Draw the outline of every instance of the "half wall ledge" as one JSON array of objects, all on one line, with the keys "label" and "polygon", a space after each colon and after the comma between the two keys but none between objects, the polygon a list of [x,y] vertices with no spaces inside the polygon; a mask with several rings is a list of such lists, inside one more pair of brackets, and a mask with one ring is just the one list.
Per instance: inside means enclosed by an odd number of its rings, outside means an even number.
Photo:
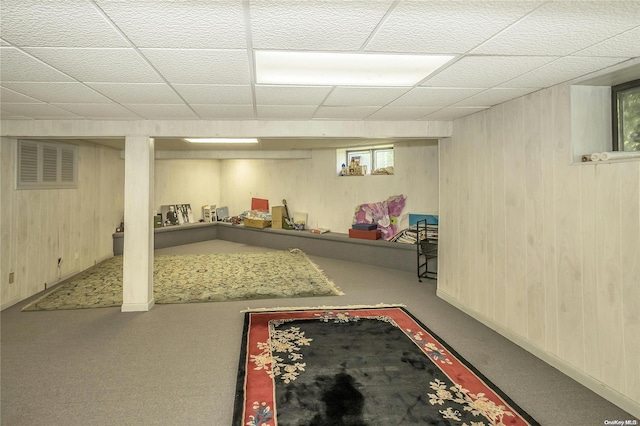
[{"label": "half wall ledge", "polygon": [[[392,243],[385,240],[368,240],[349,238],[347,234],[330,232],[323,234],[316,234],[306,231],[298,231],[267,228],[262,229],[252,228],[220,222],[213,223],[199,223],[160,228],[154,228],[154,248],[157,249],[217,239],[233,242],[270,248],[279,250],[297,248],[310,255],[384,267],[415,273],[416,267],[415,246],[410,244]],[[122,255],[124,243],[124,233],[113,233],[113,249],[114,255]]]}]

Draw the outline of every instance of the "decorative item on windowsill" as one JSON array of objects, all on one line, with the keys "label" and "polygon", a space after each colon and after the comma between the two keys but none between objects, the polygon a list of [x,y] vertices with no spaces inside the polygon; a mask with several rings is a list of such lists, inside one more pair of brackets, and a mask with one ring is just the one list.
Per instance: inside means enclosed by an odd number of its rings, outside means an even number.
[{"label": "decorative item on windowsill", "polygon": [[394,170],[393,166],[387,166],[389,167],[381,168],[377,169],[372,171],[371,175],[392,175],[394,174]]},{"label": "decorative item on windowsill", "polygon": [[352,161],[348,168],[343,163],[340,175],[343,176],[362,176],[366,175],[367,171],[367,165],[360,165]]}]

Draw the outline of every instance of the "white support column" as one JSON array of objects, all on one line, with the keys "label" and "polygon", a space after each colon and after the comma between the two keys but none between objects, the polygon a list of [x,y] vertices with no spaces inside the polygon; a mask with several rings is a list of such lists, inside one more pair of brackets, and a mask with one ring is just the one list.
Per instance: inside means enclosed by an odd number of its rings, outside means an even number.
[{"label": "white support column", "polygon": [[127,136],[125,142],[125,192],[124,215],[123,280],[123,304],[121,308],[121,312],[149,311],[154,304],[153,291],[154,234],[152,219],[153,215],[154,149],[154,140],[146,136]]}]

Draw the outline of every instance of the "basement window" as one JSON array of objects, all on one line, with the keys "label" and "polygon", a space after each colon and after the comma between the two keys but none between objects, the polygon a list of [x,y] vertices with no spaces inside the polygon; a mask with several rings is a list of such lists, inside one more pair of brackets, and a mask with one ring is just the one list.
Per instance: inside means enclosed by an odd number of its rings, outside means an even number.
[{"label": "basement window", "polygon": [[77,147],[72,145],[57,143],[35,141],[19,140],[17,154],[17,168],[16,189],[48,189],[77,188]]},{"label": "basement window", "polygon": [[394,152],[392,144],[383,146],[367,147],[356,147],[337,150],[338,170],[339,175],[345,176],[380,175],[389,175],[393,174],[394,166]]},{"label": "basement window", "polygon": [[611,93],[613,140],[613,150],[617,151],[636,152],[640,151],[640,80],[636,80],[611,87]]}]

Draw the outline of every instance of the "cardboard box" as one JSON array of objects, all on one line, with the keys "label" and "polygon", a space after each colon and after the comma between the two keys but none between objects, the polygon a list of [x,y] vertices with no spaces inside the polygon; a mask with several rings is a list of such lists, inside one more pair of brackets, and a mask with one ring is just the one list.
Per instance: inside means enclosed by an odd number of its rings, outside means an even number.
[{"label": "cardboard box", "polygon": [[381,238],[381,230],[377,229],[378,230],[365,230],[349,229],[349,237],[354,238],[372,240],[377,240]]},{"label": "cardboard box", "polygon": [[284,229],[284,219],[286,216],[286,210],[284,206],[272,206],[272,228],[277,229]]},{"label": "cardboard box", "polygon": [[245,227],[258,228],[263,228],[270,227],[272,222],[270,221],[259,219],[251,219],[245,218],[243,221]]}]

